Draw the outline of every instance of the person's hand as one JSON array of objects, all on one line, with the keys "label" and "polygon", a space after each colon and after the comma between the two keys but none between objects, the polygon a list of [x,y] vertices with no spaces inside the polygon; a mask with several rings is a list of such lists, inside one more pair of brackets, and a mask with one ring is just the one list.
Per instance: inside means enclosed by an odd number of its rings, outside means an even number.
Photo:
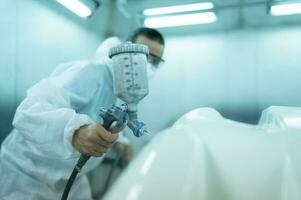
[{"label": "person's hand", "polygon": [[118,142],[116,142],[113,147],[113,150],[122,155],[122,160],[126,163],[128,163],[131,159],[133,155],[133,149],[131,145],[129,144],[125,144]]},{"label": "person's hand", "polygon": [[[72,141],[73,146],[81,153],[87,155],[93,156],[97,156],[98,157],[103,155],[111,145],[118,137],[118,134],[114,134],[108,131],[103,127],[99,124],[93,124],[91,125],[85,125],[76,130],[73,136]],[[118,132],[122,130],[121,127],[118,131]]]}]

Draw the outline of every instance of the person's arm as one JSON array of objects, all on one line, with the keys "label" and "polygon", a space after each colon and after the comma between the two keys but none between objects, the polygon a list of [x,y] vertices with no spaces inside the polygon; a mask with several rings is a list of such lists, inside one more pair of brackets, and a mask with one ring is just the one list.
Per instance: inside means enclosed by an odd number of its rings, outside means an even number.
[{"label": "person's arm", "polygon": [[[14,127],[29,141],[35,143],[36,151],[44,156],[51,158],[58,158],[67,159],[75,156],[79,156],[79,153],[72,144],[72,139],[75,132],[86,125],[96,124],[88,115],[78,113],[75,111],[82,107],[88,105],[95,94],[96,90],[100,88],[102,84],[107,84],[102,79],[102,75],[100,70],[95,70],[98,66],[94,66],[90,63],[82,63],[75,66],[71,67],[63,73],[57,76],[42,80],[28,91],[27,96],[17,109],[13,123]],[[107,137],[108,142],[115,140],[116,135]],[[107,132],[103,132],[104,134],[108,134]]]}]

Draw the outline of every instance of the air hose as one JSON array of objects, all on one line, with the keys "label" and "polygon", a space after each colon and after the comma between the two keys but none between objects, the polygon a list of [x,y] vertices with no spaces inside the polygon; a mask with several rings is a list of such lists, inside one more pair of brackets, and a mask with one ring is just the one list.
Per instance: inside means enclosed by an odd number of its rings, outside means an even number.
[{"label": "air hose", "polygon": [[63,193],[61,200],[67,200],[69,193],[74,181],[81,169],[83,167],[90,157],[91,156],[83,155],[82,155],[78,161],[71,174],[69,178]]}]

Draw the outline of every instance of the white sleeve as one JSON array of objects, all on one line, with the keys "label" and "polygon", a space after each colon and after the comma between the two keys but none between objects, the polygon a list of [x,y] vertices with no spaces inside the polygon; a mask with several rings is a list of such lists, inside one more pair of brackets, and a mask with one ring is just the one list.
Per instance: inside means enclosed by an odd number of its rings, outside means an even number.
[{"label": "white sleeve", "polygon": [[97,77],[96,73],[93,67],[85,66],[87,64],[81,64],[81,65],[71,68],[57,77],[51,77],[43,80],[38,83],[27,92],[27,96],[17,109],[13,123],[14,127],[30,142],[34,143],[38,147],[36,151],[44,156],[49,157],[67,159],[75,156],[79,156],[79,153],[72,147],[72,138],[74,131],[84,125],[94,123],[92,119],[88,115],[77,113],[76,110],[88,104],[101,83],[102,82],[97,80],[92,77]]}]

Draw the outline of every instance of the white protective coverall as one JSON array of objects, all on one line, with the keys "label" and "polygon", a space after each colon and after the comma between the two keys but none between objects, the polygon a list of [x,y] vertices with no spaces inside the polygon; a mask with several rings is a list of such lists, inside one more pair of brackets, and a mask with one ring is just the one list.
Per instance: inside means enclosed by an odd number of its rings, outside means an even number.
[{"label": "white protective coverall", "polygon": [[[9,200],[20,200],[29,199],[33,200],[48,199],[60,199],[67,180],[72,170],[80,155],[78,151],[72,146],[72,136],[75,130],[84,125],[88,124],[97,123],[100,119],[98,115],[101,107],[109,108],[115,103],[116,99],[113,93],[112,79],[112,75],[110,71],[110,60],[107,56],[108,49],[120,43],[117,38],[110,38],[101,45],[97,52],[97,58],[91,60],[69,63],[58,66],[56,70],[47,78],[43,79],[27,91],[27,96],[17,109],[13,122],[14,129],[2,143],[0,158],[0,199]],[[91,199],[91,193],[89,184],[85,174],[100,164],[102,158],[91,157],[74,183],[69,196],[70,199]]]}]

